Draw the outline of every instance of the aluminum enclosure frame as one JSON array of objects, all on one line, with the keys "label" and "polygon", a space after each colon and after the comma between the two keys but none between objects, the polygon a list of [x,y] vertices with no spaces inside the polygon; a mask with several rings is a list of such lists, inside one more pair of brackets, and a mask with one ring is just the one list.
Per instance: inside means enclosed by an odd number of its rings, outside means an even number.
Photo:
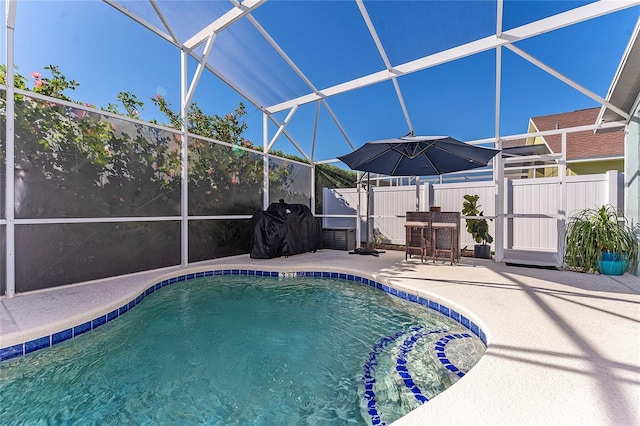
[{"label": "aluminum enclosure frame", "polygon": [[[181,108],[184,116],[204,71],[208,70],[263,112],[263,141],[265,168],[264,184],[265,192],[265,207],[268,203],[268,170],[269,152],[280,136],[286,137],[311,164],[313,177],[315,164],[335,161],[331,159],[318,161],[314,158],[318,117],[316,112],[312,152],[307,154],[286,130],[286,126],[294,117],[296,111],[302,105],[315,102],[318,109],[323,106],[351,148],[356,148],[327,102],[327,98],[387,81],[392,82],[408,131],[413,130],[411,114],[405,103],[402,91],[397,81],[400,77],[493,49],[496,53],[495,134],[492,143],[500,149],[502,136],[500,130],[501,51],[504,47],[581,93],[620,115],[627,122],[629,114],[516,46],[516,42],[602,16],[640,5],[640,0],[605,0],[592,3],[502,32],[503,0],[497,0],[496,34],[407,62],[395,65],[390,62],[386,50],[368,13],[363,0],[354,0],[385,65],[385,69],[319,90],[259,23],[251,13],[265,4],[266,0],[231,1],[229,11],[200,30],[188,40],[179,40],[156,0],[148,0],[165,28],[159,28],[132,12],[117,0],[102,0],[107,4],[181,50]],[[209,55],[215,47],[215,36],[244,18],[248,19],[282,58],[309,87],[309,93],[274,105],[262,105],[244,90],[220,74],[209,62]],[[14,37],[16,12],[19,0],[5,0],[7,12],[4,21],[6,44],[7,85],[6,158],[14,158],[14,101],[13,72],[15,52]],[[13,182],[14,166],[13,161],[7,161],[6,170],[5,217],[0,222],[6,229],[6,263],[7,297],[13,297],[15,292],[15,206]],[[495,199],[496,211],[503,212],[504,184],[502,166],[494,166]],[[182,263],[186,265],[188,257],[187,213],[182,214]],[[189,56],[199,63],[194,77],[189,85],[187,64]],[[503,220],[497,220],[496,241],[503,241]],[[268,133],[269,121],[276,125],[278,131],[270,138]],[[280,123],[275,114],[289,110],[285,121]],[[204,54],[200,55],[193,50],[205,42]],[[186,213],[187,198],[183,187],[182,209]],[[496,261],[502,261],[502,247],[496,249]],[[186,160],[186,136],[183,141],[182,156]],[[182,131],[187,136],[185,121]]]}]

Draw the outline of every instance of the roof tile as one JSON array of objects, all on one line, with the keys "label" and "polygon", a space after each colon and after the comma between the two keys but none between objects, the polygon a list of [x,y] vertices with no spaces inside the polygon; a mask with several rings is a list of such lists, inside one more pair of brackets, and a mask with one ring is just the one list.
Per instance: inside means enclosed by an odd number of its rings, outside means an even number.
[{"label": "roof tile", "polygon": [[[591,131],[576,132],[567,134],[567,159],[581,159],[624,156],[624,129],[614,131],[598,133]],[[535,117],[530,118],[539,131],[544,131],[594,124],[601,108],[591,108],[565,113]],[[544,137],[553,153],[561,153],[561,135],[557,135],[549,135]]]}]

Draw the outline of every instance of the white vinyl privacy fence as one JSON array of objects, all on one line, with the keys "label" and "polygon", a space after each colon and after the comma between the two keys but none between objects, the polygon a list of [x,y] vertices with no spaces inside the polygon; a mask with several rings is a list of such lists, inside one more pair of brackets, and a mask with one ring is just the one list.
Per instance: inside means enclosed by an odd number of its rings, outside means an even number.
[{"label": "white vinyl privacy fence", "polygon": [[[404,218],[407,211],[428,211],[431,206],[441,207],[441,211],[462,211],[463,198],[465,194],[479,195],[480,209],[489,220],[490,234],[496,236],[496,220],[504,221],[504,262],[560,266],[562,259],[562,239],[565,221],[573,214],[584,208],[596,208],[607,203],[623,208],[623,176],[615,170],[604,174],[576,176],[528,179],[505,179],[504,203],[495,203],[496,192],[493,181],[438,184],[422,183],[417,191],[416,186],[371,187],[369,212],[370,218],[370,241],[401,245],[405,244]],[[347,227],[359,229],[360,241],[366,241],[366,190],[348,189],[324,189],[323,196],[324,216],[323,227]],[[460,247],[473,248],[474,242],[466,231],[464,217],[460,226]],[[495,212],[495,205],[504,205],[504,212]]]}]

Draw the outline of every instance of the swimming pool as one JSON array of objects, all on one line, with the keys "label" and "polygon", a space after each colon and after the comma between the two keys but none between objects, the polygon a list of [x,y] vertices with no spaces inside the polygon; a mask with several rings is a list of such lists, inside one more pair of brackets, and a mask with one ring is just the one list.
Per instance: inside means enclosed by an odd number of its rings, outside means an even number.
[{"label": "swimming pool", "polygon": [[457,381],[483,355],[484,343],[463,324],[466,318],[434,302],[416,298],[410,303],[410,295],[358,277],[308,276],[282,279],[232,274],[185,280],[152,295],[122,318],[46,350],[3,362],[0,369],[0,416],[10,424],[43,421],[54,423],[183,423],[264,424],[384,424],[397,419]]}]

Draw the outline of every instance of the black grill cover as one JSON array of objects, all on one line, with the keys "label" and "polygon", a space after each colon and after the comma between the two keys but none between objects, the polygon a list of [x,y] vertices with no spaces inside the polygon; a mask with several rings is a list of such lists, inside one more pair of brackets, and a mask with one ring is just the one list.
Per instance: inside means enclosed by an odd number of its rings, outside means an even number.
[{"label": "black grill cover", "polygon": [[250,233],[250,258],[265,259],[298,254],[306,252],[313,252],[322,247],[322,235],[320,223],[313,215],[311,211],[305,204],[287,204],[282,200],[278,203],[273,203],[264,211],[255,213],[252,218]]}]

